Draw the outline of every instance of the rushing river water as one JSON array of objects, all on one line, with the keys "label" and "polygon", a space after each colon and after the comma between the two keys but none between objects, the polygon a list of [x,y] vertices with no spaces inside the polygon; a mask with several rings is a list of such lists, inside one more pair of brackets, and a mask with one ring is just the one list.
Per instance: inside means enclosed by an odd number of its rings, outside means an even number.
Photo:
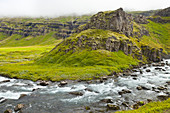
[{"label": "rushing river water", "polygon": [[[90,110],[98,112],[106,110],[107,103],[101,102],[101,100],[106,99],[111,99],[114,104],[121,106],[121,109],[130,109],[130,105],[132,105],[138,101],[145,101],[148,99],[154,100],[158,100],[157,95],[169,95],[170,89],[169,84],[165,83],[170,81],[170,65],[160,66],[150,66],[146,65],[136,70],[137,71],[130,74],[134,76],[122,76],[110,78],[102,83],[94,80],[92,83],[82,82],[71,82],[63,87],[59,87],[58,82],[51,83],[47,86],[37,85],[37,82],[33,82],[29,80],[15,79],[11,79],[3,77],[0,77],[0,112],[4,112],[7,109],[13,109],[16,105],[21,103],[25,105],[23,112],[26,113],[58,113],[85,112],[89,112],[83,106],[90,106]],[[131,91],[131,93],[121,94],[117,93],[124,89]],[[69,93],[77,91],[75,92],[81,92],[82,95],[77,96]],[[128,102],[129,107],[122,106],[122,102]],[[143,87],[146,89],[139,90],[137,89],[138,85]],[[20,97],[21,94],[26,94],[27,96]],[[11,80],[6,82],[1,82],[5,80]],[[168,61],[170,64],[170,59],[162,62]],[[159,90],[160,85],[163,89]],[[154,69],[158,67],[162,69]],[[150,72],[146,72],[149,68]]]}]

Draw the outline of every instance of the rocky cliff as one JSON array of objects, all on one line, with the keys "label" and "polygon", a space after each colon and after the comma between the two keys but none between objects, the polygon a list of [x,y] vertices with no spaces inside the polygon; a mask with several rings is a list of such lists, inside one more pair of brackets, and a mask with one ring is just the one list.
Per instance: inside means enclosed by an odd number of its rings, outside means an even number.
[{"label": "rocky cliff", "polygon": [[[56,33],[55,35],[60,38],[64,38],[69,37],[73,32],[74,34],[75,29],[81,25],[87,23],[88,19],[84,19],[79,20],[80,18],[81,17],[76,17],[78,18],[71,19],[67,21],[66,19],[65,22],[59,21],[59,19],[57,18],[52,19],[38,18],[0,18],[0,32],[8,35],[9,36],[13,35],[14,34],[22,35],[23,39],[25,37],[31,36],[35,37],[37,36],[44,35],[52,31],[55,31]],[[65,18],[67,18],[66,16]]]},{"label": "rocky cliff", "polygon": [[156,16],[161,16],[166,17],[170,16],[170,7],[163,9],[154,14]]},{"label": "rocky cliff", "polygon": [[112,11],[100,12],[92,16],[89,22],[84,26],[83,26],[76,31],[79,32],[80,32],[87,29],[99,29],[110,30],[121,33],[125,34],[127,36],[132,36],[133,28],[133,24],[131,22],[133,18],[132,16],[124,12],[122,8],[120,8],[115,11]]}]

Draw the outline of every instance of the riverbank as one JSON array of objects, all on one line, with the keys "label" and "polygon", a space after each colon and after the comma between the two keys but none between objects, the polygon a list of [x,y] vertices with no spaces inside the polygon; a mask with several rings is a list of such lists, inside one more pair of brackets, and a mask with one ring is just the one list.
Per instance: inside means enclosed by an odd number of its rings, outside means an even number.
[{"label": "riverbank", "polygon": [[0,94],[1,99],[2,98],[6,100],[2,102],[0,108],[1,112],[4,112],[7,108],[12,110],[19,104],[23,104],[24,106],[21,111],[24,112],[35,112],[37,111],[50,113],[53,112],[63,112],[61,113],[75,112],[76,111],[81,113],[92,112],[115,112],[115,106],[120,110],[124,110],[135,109],[151,101],[164,100],[168,98],[170,90],[169,85],[169,78],[170,68],[169,64],[170,60],[165,61],[160,63],[156,63],[145,65],[139,68],[133,69],[133,72],[129,73],[123,73],[118,76],[113,76],[113,77],[94,80],[86,81],[68,81],[68,83],[60,82],[48,82],[48,84],[44,83],[41,81],[34,82],[29,80],[17,79],[13,79],[1,77],[0,80],[1,81],[0,86],[1,87]]}]

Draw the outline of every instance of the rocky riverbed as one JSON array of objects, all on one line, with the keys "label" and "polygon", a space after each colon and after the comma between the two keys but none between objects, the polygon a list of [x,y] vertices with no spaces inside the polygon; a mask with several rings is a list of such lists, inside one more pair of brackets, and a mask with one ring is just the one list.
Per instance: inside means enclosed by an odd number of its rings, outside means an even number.
[{"label": "rocky riverbed", "polygon": [[2,77],[0,77],[0,112],[4,113],[3,112],[8,109],[8,112],[14,112],[35,113],[39,112],[40,113],[55,113],[82,112],[88,112],[92,111],[99,112],[113,112],[117,110],[122,110],[135,109],[151,101],[155,101],[162,100],[166,99],[170,97],[170,59],[160,62],[162,63],[157,63],[149,64],[145,65],[140,68],[133,69],[131,73],[122,73],[117,77],[114,76],[104,77],[99,80],[85,81],[70,81],[54,82],[50,82],[40,81],[34,82],[27,80],[17,79],[13,79]]}]

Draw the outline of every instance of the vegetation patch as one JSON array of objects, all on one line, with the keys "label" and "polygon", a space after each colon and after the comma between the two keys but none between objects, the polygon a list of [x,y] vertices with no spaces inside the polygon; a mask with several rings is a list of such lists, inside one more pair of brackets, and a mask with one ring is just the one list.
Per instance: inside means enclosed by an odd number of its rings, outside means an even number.
[{"label": "vegetation patch", "polygon": [[136,110],[121,111],[115,112],[118,113],[169,113],[170,109],[170,97],[169,99],[161,102],[157,101],[159,102],[152,102],[145,105]]}]

